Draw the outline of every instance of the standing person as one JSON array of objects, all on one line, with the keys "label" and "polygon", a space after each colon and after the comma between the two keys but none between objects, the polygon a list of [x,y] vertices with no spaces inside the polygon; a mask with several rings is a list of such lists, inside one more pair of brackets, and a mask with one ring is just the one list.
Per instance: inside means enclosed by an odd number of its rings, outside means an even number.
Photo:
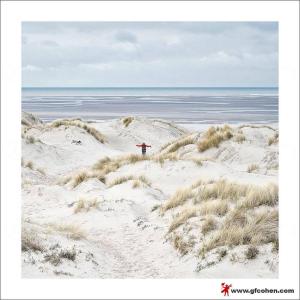
[{"label": "standing person", "polygon": [[147,147],[151,147],[151,145],[147,145],[143,142],[142,144],[139,144],[135,146],[143,148],[142,149],[142,155],[145,155],[146,153],[146,149]]}]

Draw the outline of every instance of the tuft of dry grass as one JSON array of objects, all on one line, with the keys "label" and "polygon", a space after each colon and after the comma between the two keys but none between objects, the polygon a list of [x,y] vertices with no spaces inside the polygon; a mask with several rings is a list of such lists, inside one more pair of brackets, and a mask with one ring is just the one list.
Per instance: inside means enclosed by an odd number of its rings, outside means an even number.
[{"label": "tuft of dry grass", "polygon": [[129,125],[134,119],[133,117],[127,117],[122,120],[125,127],[128,127]]},{"label": "tuft of dry grass", "polygon": [[244,200],[243,200],[239,203],[238,207],[250,209],[251,208],[257,207],[262,205],[273,206],[277,205],[278,203],[278,186],[274,184],[268,184],[267,186],[261,187],[251,187],[248,192]]},{"label": "tuft of dry grass", "polygon": [[177,235],[175,235],[175,237],[173,239],[173,245],[176,250],[178,250],[181,255],[186,255],[193,246],[194,244],[192,242],[188,242],[184,241],[184,240],[181,236]]},{"label": "tuft of dry grass", "polygon": [[229,208],[227,202],[220,200],[214,200],[212,201],[208,201],[200,205],[199,210],[201,215],[211,215],[211,214],[219,216],[223,216],[228,212]]},{"label": "tuft of dry grass", "polygon": [[234,140],[238,143],[240,143],[240,144],[244,142],[246,139],[245,135],[244,134],[240,134],[240,133],[236,135]]},{"label": "tuft of dry grass", "polygon": [[186,223],[188,219],[193,218],[191,217],[196,217],[197,213],[197,209],[193,207],[186,209],[185,210],[180,212],[173,220],[169,227],[168,232],[171,232],[180,226]]},{"label": "tuft of dry grass", "polygon": [[22,251],[31,251],[38,252],[36,251],[42,252],[45,250],[43,245],[42,245],[40,240],[36,233],[35,232],[28,230],[24,229],[22,230],[21,241],[21,247]]},{"label": "tuft of dry grass", "polygon": [[227,140],[232,138],[233,136],[231,127],[227,125],[222,126],[224,127],[215,127],[213,126],[208,129],[204,134],[204,136],[202,140],[198,143],[198,148],[199,152],[203,152],[209,149],[214,147],[218,147],[220,143]]},{"label": "tuft of dry grass", "polygon": [[217,224],[215,218],[211,216],[208,216],[203,222],[201,225],[201,233],[205,235],[206,234],[209,232],[210,232],[216,229],[217,228]]},{"label": "tuft of dry grass", "polygon": [[69,120],[65,119],[67,120],[58,120],[54,121],[51,125],[52,127],[69,126],[75,126],[85,130],[85,131],[91,135],[97,140],[102,143],[106,142],[105,141],[105,139],[104,135],[99,132],[99,131],[92,127],[87,125],[84,123],[79,119],[73,119]]},{"label": "tuft of dry grass", "polygon": [[77,254],[75,249],[74,248],[72,249],[63,249],[58,252],[56,251],[49,253],[48,252],[45,256],[44,254],[44,261],[47,262],[51,263],[52,265],[57,266],[62,263],[62,259],[66,259],[71,261],[75,261],[76,257]]},{"label": "tuft of dry grass", "polygon": [[29,161],[25,163],[25,167],[27,167],[33,170],[34,169],[34,165],[32,161]]},{"label": "tuft of dry grass", "polygon": [[73,188],[77,187],[80,184],[85,181],[89,178],[86,172],[82,172],[78,174],[74,177],[73,182]]},{"label": "tuft of dry grass", "polygon": [[178,149],[187,145],[194,144],[194,138],[193,138],[189,136],[187,137],[181,138],[178,140],[167,146],[167,151],[165,152],[169,153],[176,152]]},{"label": "tuft of dry grass", "polygon": [[[144,176],[143,175],[138,177],[132,175],[128,175],[126,176],[122,176],[115,179],[109,184],[109,187],[112,187],[116,185],[122,184],[125,182],[132,180],[134,180],[133,187],[134,188],[140,187],[141,185],[144,186],[151,186],[151,184],[149,180]],[[136,183],[137,181],[138,183],[138,184]]]},{"label": "tuft of dry grass", "polygon": [[259,249],[258,251],[257,247],[251,246],[249,246],[245,252],[245,257],[248,259],[252,259],[256,258],[259,253]]},{"label": "tuft of dry grass", "polygon": [[238,200],[239,198],[244,197],[247,193],[249,188],[247,185],[243,185],[226,181],[227,180],[219,180],[211,184],[207,184],[202,187],[195,196],[194,203],[201,203],[202,201],[206,201],[210,199],[228,199],[234,201]]},{"label": "tuft of dry grass", "polygon": [[273,137],[269,138],[268,143],[269,146],[273,144],[277,144],[279,140],[279,136],[278,132],[276,132]]},{"label": "tuft of dry grass", "polygon": [[24,119],[22,119],[21,122],[22,125],[27,126],[31,126],[31,124],[27,121]]},{"label": "tuft of dry grass", "polygon": [[76,203],[75,207],[74,208],[74,213],[76,214],[83,211],[87,212],[92,208],[98,209],[99,207],[99,202],[96,198],[89,200],[85,200],[87,199],[80,198]]},{"label": "tuft of dry grass", "polygon": [[163,213],[172,208],[174,208],[185,203],[186,201],[194,196],[194,194],[191,188],[187,188],[185,189],[181,189],[177,190],[173,196],[169,199],[167,201],[164,205],[161,206],[161,212]]},{"label": "tuft of dry grass", "polygon": [[72,177],[71,176],[67,176],[58,181],[58,184],[63,185],[64,185],[71,181],[72,179]]},{"label": "tuft of dry grass", "polygon": [[194,158],[192,159],[191,159],[196,165],[200,167],[201,165],[202,167],[203,163],[204,160],[200,158]]},{"label": "tuft of dry grass", "polygon": [[204,251],[209,251],[217,247],[222,246],[230,246],[245,245],[250,244],[257,245],[264,244],[276,241],[278,238],[278,210],[274,210],[270,212],[268,211],[263,212],[259,212],[248,215],[246,222],[244,226],[238,225],[233,222],[225,222],[220,229],[216,231],[214,235],[209,241],[205,243],[200,251],[201,253]]},{"label": "tuft of dry grass", "polygon": [[43,175],[45,175],[45,171],[41,168],[37,168],[36,170]]},{"label": "tuft of dry grass", "polygon": [[259,168],[260,167],[256,164],[252,164],[248,166],[247,171],[249,173],[251,173],[258,170]]}]

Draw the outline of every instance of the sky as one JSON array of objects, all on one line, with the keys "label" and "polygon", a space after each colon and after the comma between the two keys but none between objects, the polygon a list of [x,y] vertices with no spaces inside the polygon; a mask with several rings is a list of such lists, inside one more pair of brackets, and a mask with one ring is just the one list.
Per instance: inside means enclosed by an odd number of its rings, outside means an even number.
[{"label": "sky", "polygon": [[278,86],[278,22],[272,22],[22,22],[22,87],[234,87],[267,87]]}]

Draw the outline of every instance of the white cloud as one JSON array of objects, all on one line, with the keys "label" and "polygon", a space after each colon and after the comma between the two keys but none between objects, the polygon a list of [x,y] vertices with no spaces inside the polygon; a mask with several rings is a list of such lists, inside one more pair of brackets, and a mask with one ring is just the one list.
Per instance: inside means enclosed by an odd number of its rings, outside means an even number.
[{"label": "white cloud", "polygon": [[40,71],[43,70],[39,67],[32,65],[27,65],[21,69],[24,71]]},{"label": "white cloud", "polygon": [[198,86],[209,85],[217,85],[222,86],[227,84],[244,86],[259,85],[277,85],[278,69],[278,28],[277,23],[267,22],[93,22],[24,22],[23,26],[22,35],[24,45],[22,49],[23,75],[23,84],[28,86],[41,85],[64,85],[71,82],[77,83],[81,80],[84,85],[118,86],[131,85],[141,86],[154,85],[171,85],[175,86],[190,85]]}]

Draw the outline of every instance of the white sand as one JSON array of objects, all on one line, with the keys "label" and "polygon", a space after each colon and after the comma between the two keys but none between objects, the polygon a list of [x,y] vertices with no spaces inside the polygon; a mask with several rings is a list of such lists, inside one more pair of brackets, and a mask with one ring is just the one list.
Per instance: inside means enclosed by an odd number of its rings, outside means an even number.
[{"label": "white sand", "polygon": [[[179,149],[178,154],[182,157],[177,161],[165,161],[164,165],[151,161],[142,161],[124,166],[106,176],[107,182],[123,175],[146,176],[152,185],[133,189],[131,181],[110,187],[93,177],[73,188],[71,183],[59,184],[62,179],[88,169],[101,158],[133,153],[139,154],[141,150],[134,145],[143,142],[153,145],[148,154],[157,153],[163,144],[189,134],[197,138],[202,128],[191,131],[180,126],[162,121],[137,118],[127,127],[119,120],[86,124],[95,128],[105,135],[106,141],[103,145],[84,130],[74,126],[53,128],[34,119],[26,114],[22,118],[30,121],[23,138],[22,153],[23,162],[22,175],[23,228],[39,241],[43,245],[44,251],[22,251],[23,264],[22,268],[23,276],[32,278],[53,277],[138,278],[223,278],[227,277],[244,278],[272,278],[278,276],[278,255],[271,252],[271,245],[260,246],[260,252],[256,259],[247,260],[243,257],[246,246],[237,246],[230,251],[237,254],[235,261],[230,261],[229,255],[219,263],[205,267],[205,262],[195,256],[196,250],[183,256],[175,249],[166,236],[172,213],[161,216],[151,208],[163,203],[179,188],[188,186],[198,179],[204,180],[225,178],[231,181],[250,184],[261,185],[271,182],[277,183],[278,153],[278,145],[268,146],[268,139],[274,135],[274,131],[267,128],[242,128],[247,140],[241,144],[231,140],[223,142],[219,147],[199,153],[195,145],[188,145]],[[74,261],[62,257],[57,265],[46,260],[47,255],[58,253],[63,249],[75,250],[76,256]],[[74,213],[74,208],[81,197],[87,200],[97,199],[100,207]],[[205,161],[201,167],[196,165],[191,158],[212,158],[212,161]],[[260,168],[254,173],[247,173],[247,167],[251,164],[257,164]],[[25,136],[33,136],[37,140],[33,143],[26,142]],[[81,140],[81,145],[72,144],[72,140]],[[32,168],[25,166],[30,160],[33,164]],[[203,269],[198,271],[203,264]]]}]

